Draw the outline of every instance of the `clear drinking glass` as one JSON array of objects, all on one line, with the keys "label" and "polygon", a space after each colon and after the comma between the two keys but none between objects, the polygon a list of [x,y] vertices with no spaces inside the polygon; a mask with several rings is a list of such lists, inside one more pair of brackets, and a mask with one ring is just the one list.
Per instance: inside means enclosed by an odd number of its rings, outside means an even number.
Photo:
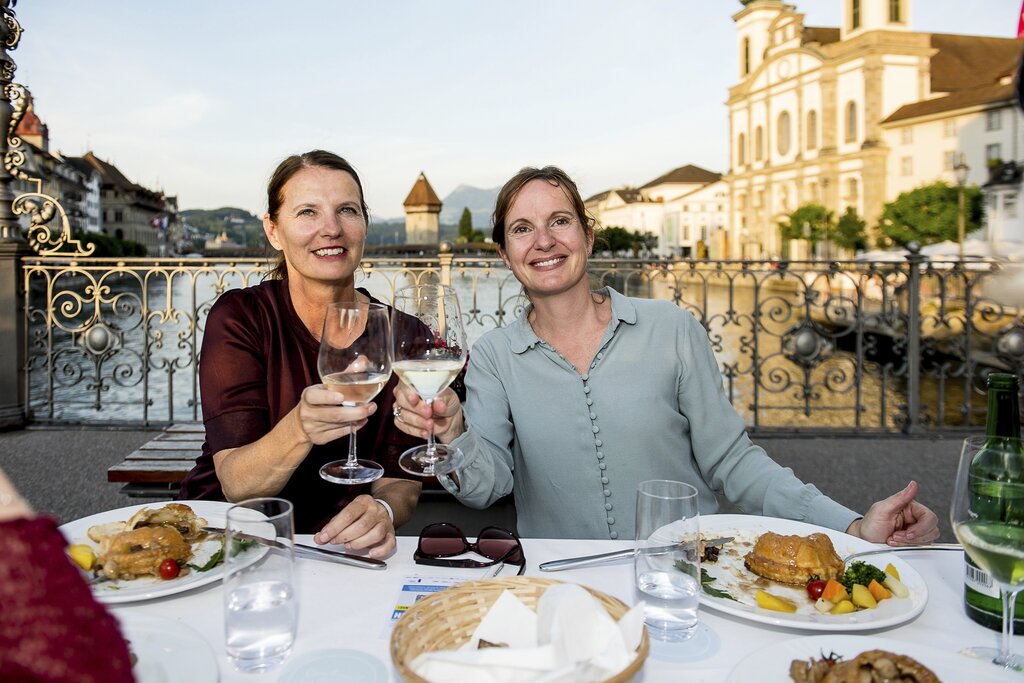
[{"label": "clear drinking glass", "polygon": [[964,440],[955,486],[950,516],[954,533],[972,560],[989,575],[1000,590],[1003,608],[1001,648],[973,647],[967,651],[1007,669],[1022,670],[1024,659],[1010,651],[1016,596],[1024,587],[1024,456],[1019,439],[1000,439],[995,444],[983,437],[972,437]]},{"label": "clear drinking glass", "polygon": [[238,503],[229,509],[226,515],[224,596],[226,651],[236,669],[247,672],[265,671],[279,664],[290,652],[295,638],[297,622],[297,600],[293,584],[294,540],[293,506],[289,501],[278,498],[257,498]]},{"label": "clear drinking glass", "polygon": [[652,480],[639,483],[636,504],[636,541],[634,563],[637,598],[645,602],[645,622],[651,637],[663,641],[680,641],[689,639],[696,632],[700,584],[698,492],[694,486],[681,482],[666,480]]},{"label": "clear drinking glass", "polygon": [[[387,383],[391,374],[390,348],[391,344],[390,314],[386,306],[375,303],[349,301],[330,304],[327,309],[318,359],[318,370],[322,381],[328,388],[344,394],[343,406],[361,406],[371,402]],[[329,462],[321,467],[320,474],[325,480],[341,484],[359,484],[374,481],[383,475],[383,467],[374,461],[357,459],[357,442],[355,428],[349,436],[348,459]]]},{"label": "clear drinking glass", "polygon": [[[405,384],[417,392],[421,399],[430,406],[436,397],[448,387],[465,365],[467,354],[466,336],[456,292],[447,285],[426,284],[401,288],[395,295],[392,318],[393,340],[393,370]],[[400,456],[399,463],[403,470],[419,476],[431,476],[453,471],[461,464],[463,457],[461,450],[455,447],[435,442],[433,433],[429,433],[427,445],[409,449]]]}]

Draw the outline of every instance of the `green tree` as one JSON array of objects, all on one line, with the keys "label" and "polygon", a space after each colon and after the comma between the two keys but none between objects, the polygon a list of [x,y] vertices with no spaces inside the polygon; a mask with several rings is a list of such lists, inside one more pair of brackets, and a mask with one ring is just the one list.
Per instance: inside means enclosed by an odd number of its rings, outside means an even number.
[{"label": "green tree", "polygon": [[[904,246],[915,240],[923,246],[948,240],[958,240],[958,188],[942,181],[938,181],[901,194],[892,202],[885,205],[879,225],[881,234],[879,247]],[[982,210],[981,191],[975,186],[965,188],[965,232],[969,233],[981,228]]]},{"label": "green tree", "polygon": [[835,226],[832,212],[822,205],[813,203],[800,206],[788,217],[788,221],[779,223],[780,235],[785,239],[806,239],[815,244],[826,239],[831,239]]},{"label": "green tree", "polygon": [[857,213],[855,207],[848,207],[846,211],[838,220],[833,241],[840,247],[851,250],[862,250],[867,248],[868,244],[866,229],[866,223]]},{"label": "green tree", "polygon": [[631,250],[633,242],[633,236],[624,228],[617,226],[609,226],[597,230],[595,234],[595,248],[601,251],[608,251],[615,253]]},{"label": "green tree", "polygon": [[484,235],[482,231],[473,229],[472,218],[472,213],[468,207],[465,207],[460,217],[458,228],[458,236],[456,241],[460,243],[475,242],[480,242],[484,240]]}]

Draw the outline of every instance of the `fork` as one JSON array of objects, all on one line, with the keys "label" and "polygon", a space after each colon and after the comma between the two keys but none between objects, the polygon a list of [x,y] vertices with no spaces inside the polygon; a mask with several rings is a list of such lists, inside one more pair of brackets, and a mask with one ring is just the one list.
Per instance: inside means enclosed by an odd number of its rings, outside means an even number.
[{"label": "fork", "polygon": [[894,552],[927,551],[935,550],[940,551],[963,551],[961,544],[949,543],[934,543],[936,544],[924,545],[898,546],[886,546],[863,551],[856,552],[846,555],[843,559],[844,564],[856,558],[878,554],[884,554]]}]

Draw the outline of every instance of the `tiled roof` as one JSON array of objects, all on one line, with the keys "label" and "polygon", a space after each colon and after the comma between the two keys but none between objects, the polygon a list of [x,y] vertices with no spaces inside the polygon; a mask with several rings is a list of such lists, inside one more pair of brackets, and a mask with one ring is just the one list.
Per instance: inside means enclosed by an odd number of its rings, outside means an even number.
[{"label": "tiled roof", "polygon": [[626,203],[633,203],[645,201],[642,196],[641,192],[637,189],[621,189],[612,191],[617,195]]},{"label": "tiled roof", "polygon": [[647,188],[667,183],[698,183],[705,184],[710,182],[714,182],[720,179],[721,175],[690,164],[685,166],[679,167],[653,180],[642,186],[642,188]]},{"label": "tiled roof", "polygon": [[426,206],[440,208],[443,204],[426,178],[424,173],[421,172],[409,194],[402,205],[407,206]]},{"label": "tiled roof", "polygon": [[611,194],[612,190],[606,190],[590,197],[584,200],[584,204],[590,204],[595,202],[599,202],[607,198]]},{"label": "tiled roof", "polygon": [[939,51],[931,59],[931,89],[933,93],[950,92],[997,84],[1001,78],[1014,75],[1018,67],[1024,42],[1018,39],[942,34],[931,34],[931,46]]},{"label": "tiled roof", "polygon": [[1013,83],[991,85],[970,89],[957,91],[945,96],[929,100],[925,100],[905,105],[883,120],[883,124],[976,106],[1007,101],[1012,99],[1015,95]]},{"label": "tiled roof", "polygon": [[123,175],[117,167],[97,157],[90,151],[84,155],[83,159],[97,170],[100,174],[102,183],[117,186],[126,189],[135,189],[137,186]]}]

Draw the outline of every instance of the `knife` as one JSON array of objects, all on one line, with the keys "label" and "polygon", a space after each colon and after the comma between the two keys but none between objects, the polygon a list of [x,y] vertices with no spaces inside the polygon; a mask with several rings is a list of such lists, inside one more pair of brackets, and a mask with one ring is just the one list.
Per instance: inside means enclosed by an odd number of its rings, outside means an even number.
[{"label": "knife", "polygon": [[[361,556],[295,543],[293,548],[296,555],[358,567],[377,570],[385,569],[388,565],[383,561],[368,557]],[[242,540],[249,540],[280,549],[287,549],[288,545],[280,541],[233,531],[232,536]],[[206,526],[203,530],[212,533],[224,535],[227,530],[218,527]]]},{"label": "knife", "polygon": [[[559,571],[602,563],[617,559],[623,559],[632,557],[636,551],[633,547],[628,549],[593,555],[569,558],[541,563],[538,568],[542,571]],[[705,547],[719,547],[735,539],[732,537],[722,537],[703,541]],[[644,549],[648,552],[658,553],[676,550],[678,546],[669,545]]]}]

